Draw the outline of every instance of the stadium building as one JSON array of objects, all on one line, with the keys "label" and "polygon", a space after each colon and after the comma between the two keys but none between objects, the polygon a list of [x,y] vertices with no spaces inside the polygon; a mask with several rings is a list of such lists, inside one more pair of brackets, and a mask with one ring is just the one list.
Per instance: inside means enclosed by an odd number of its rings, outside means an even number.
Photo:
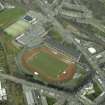
[{"label": "stadium building", "polygon": [[61,88],[72,90],[79,87],[86,78],[88,73],[87,72],[82,66],[74,61],[72,57],[69,56],[69,55],[59,51],[60,50],[47,46],[44,45],[37,48],[25,48],[17,57],[17,61],[16,59],[20,72],[27,76],[28,78],[28,76],[39,82],[44,83],[48,85],[49,85]]}]

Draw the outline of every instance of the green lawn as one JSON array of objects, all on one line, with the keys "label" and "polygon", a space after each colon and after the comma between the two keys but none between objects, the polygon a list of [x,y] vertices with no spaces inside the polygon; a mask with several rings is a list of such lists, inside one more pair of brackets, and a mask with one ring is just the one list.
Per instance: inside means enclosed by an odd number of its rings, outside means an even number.
[{"label": "green lawn", "polygon": [[62,37],[59,32],[55,30],[51,30],[51,32],[50,30],[48,34],[51,35],[52,38],[57,41],[62,41]]},{"label": "green lawn", "polygon": [[51,97],[46,97],[48,104],[48,105],[52,105],[56,103],[56,99]]},{"label": "green lawn", "polygon": [[41,72],[45,72],[45,73],[54,77],[58,77],[56,76],[58,75],[64,71],[68,65],[68,64],[65,63],[54,57],[53,57],[46,53],[42,52],[41,52],[35,56],[34,59],[29,61],[32,65],[32,66],[41,70],[44,70]]},{"label": "green lawn", "polygon": [[13,35],[11,36],[15,37],[22,34],[23,33],[30,27],[30,24],[27,22],[23,20],[20,20],[10,26],[4,30],[8,35]]},{"label": "green lawn", "polygon": [[11,9],[4,9],[4,10],[0,12],[0,27],[4,28],[3,29],[7,27],[11,24],[14,23],[18,18],[19,20],[19,17],[25,14],[25,11],[21,8],[16,8],[18,7]]}]

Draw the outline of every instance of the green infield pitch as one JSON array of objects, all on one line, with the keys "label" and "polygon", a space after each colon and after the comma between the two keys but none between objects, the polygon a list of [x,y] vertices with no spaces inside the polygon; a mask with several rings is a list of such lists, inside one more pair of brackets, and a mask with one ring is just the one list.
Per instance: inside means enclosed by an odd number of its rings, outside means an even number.
[{"label": "green infield pitch", "polygon": [[7,27],[12,24],[19,19],[19,17],[25,14],[25,11],[21,8],[15,7],[17,8],[8,9],[4,9],[4,10],[0,12],[0,27],[4,28],[3,29]]},{"label": "green infield pitch", "polygon": [[54,57],[47,53],[43,52],[39,52],[38,54],[33,57],[33,59],[29,60],[29,62],[34,68],[42,70],[42,72],[44,72],[49,75],[56,78],[57,76],[63,72],[64,72],[64,71],[67,67],[69,65],[64,62],[55,57]]},{"label": "green infield pitch", "polygon": [[13,24],[9,27],[6,29],[5,30],[6,33],[15,37],[16,36],[17,36],[25,32],[26,28],[27,30],[30,25],[29,23],[23,20],[21,20],[17,21],[17,22]]}]

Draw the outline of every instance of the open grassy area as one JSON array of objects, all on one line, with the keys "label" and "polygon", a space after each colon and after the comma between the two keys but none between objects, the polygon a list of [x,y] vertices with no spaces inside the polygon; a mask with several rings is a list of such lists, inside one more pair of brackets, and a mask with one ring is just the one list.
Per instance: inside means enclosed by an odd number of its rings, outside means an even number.
[{"label": "open grassy area", "polygon": [[55,30],[51,30],[51,32],[50,30],[48,34],[51,35],[52,38],[57,41],[62,41],[63,40],[62,37],[59,32]]},{"label": "open grassy area", "polygon": [[93,85],[95,92],[95,93],[88,95],[86,94],[85,96],[91,100],[93,101],[95,99],[102,93],[102,91],[96,82],[95,81]]},{"label": "open grassy area", "polygon": [[17,72],[17,67],[15,63],[15,57],[19,52],[21,49],[21,48],[16,47],[12,42],[12,37],[8,35],[5,35],[5,33],[2,33],[2,35],[0,34],[1,35],[0,40],[0,42],[2,46],[0,48],[1,49],[0,52],[1,58],[0,56],[0,61],[2,64],[3,65],[0,64],[0,66],[4,68],[4,72],[10,74],[15,74],[16,70]]},{"label": "open grassy area", "polygon": [[61,61],[55,57],[49,55],[49,54],[42,52],[38,52],[40,53],[35,56],[34,57],[33,59],[29,61],[32,65],[34,68],[38,68],[39,69],[43,71],[41,72],[47,72],[45,73],[54,77],[58,77],[56,76],[58,75],[64,71],[68,65],[69,64],[67,64],[62,61]]},{"label": "open grassy area", "polygon": [[4,49],[1,42],[0,44],[0,69],[4,70],[5,68],[6,70],[6,60],[4,52]]},{"label": "open grassy area", "polygon": [[17,55],[17,53],[22,49],[18,47],[17,47],[12,43],[13,37],[4,33],[2,34],[4,34],[0,39],[0,41],[4,43],[5,49],[8,56],[9,54],[12,55]]},{"label": "open grassy area", "polygon": [[30,25],[29,23],[23,20],[20,20],[18,21],[10,26],[11,27],[6,28],[5,31],[8,35],[13,35],[11,36],[15,37],[23,33],[27,30]]},{"label": "open grassy area", "polygon": [[48,104],[49,105],[53,105],[56,101],[56,99],[51,97],[46,97]]},{"label": "open grassy area", "polygon": [[9,25],[13,23],[18,19],[19,19],[19,17],[25,14],[25,12],[22,8],[16,7],[17,8],[9,9],[4,9],[4,10],[0,12],[0,27],[4,29],[5,28],[9,26]]}]

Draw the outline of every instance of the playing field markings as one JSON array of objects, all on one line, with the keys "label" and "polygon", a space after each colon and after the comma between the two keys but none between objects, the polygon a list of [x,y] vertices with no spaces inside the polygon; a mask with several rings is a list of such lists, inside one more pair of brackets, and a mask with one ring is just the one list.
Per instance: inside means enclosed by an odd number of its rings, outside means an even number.
[{"label": "playing field markings", "polygon": [[32,52],[31,50],[25,53],[23,56],[24,59],[23,60],[22,58],[24,67],[28,68],[28,71],[33,72],[34,75],[35,72],[39,73],[39,76],[44,78],[49,81],[60,81],[67,80],[72,78],[75,72],[75,64],[71,63],[72,62],[71,60],[70,60],[66,58],[65,60],[66,60],[71,61],[71,62],[67,63],[67,61],[66,62],[65,64],[64,60],[65,56],[63,56],[60,52],[60,56],[59,54],[58,50],[57,52],[56,50],[57,54],[54,54],[51,49],[44,47],[46,48],[42,47],[44,48],[40,48],[32,49]]},{"label": "playing field markings", "polygon": [[24,30],[27,30],[30,26],[30,24],[29,23],[24,21],[25,20],[20,20],[10,26],[4,30],[6,33],[15,37],[19,35],[20,35],[26,31]]}]

